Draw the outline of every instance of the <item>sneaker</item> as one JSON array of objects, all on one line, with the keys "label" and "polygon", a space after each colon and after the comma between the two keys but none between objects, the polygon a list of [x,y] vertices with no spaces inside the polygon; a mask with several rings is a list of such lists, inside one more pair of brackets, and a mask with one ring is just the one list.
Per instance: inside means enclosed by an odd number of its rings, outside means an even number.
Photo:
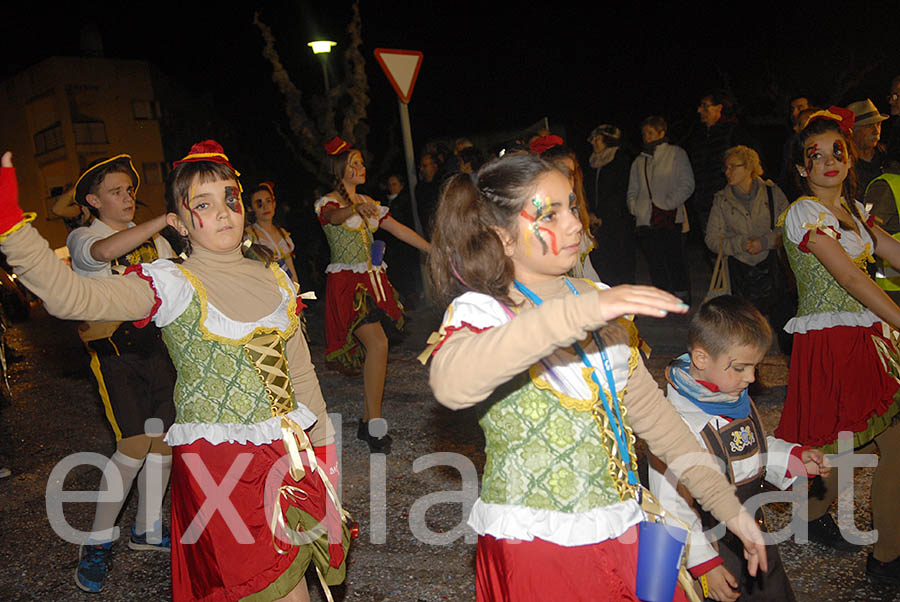
[{"label": "sneaker", "polygon": [[874,584],[896,586],[900,585],[900,557],[896,558],[892,561],[888,562],[882,562],[875,559],[871,552],[868,556],[866,564],[866,572],[868,577]]},{"label": "sneaker", "polygon": [[75,573],[75,583],[82,590],[89,593],[99,593],[103,587],[107,573],[112,566],[112,541],[101,544],[87,544],[80,546],[79,563]]},{"label": "sneaker", "polygon": [[856,552],[860,550],[862,546],[849,542],[844,538],[830,513],[826,512],[824,515],[808,523],[808,537],[809,541],[815,542],[841,552]]},{"label": "sneaker", "polygon": [[12,473],[10,469],[6,467],[0,467],[0,478],[6,478],[10,477]]},{"label": "sneaker", "polygon": [[133,525],[131,529],[131,537],[128,543],[128,547],[133,550],[140,551],[149,551],[170,552],[171,546],[170,532],[168,526],[162,525],[162,537],[158,543],[152,543],[148,541],[147,533],[141,534],[137,534]]}]

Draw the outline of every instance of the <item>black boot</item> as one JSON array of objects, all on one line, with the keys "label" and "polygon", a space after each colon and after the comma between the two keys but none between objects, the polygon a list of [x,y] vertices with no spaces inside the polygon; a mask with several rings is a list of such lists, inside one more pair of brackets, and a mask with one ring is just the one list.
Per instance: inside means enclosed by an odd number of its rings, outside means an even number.
[{"label": "black boot", "polygon": [[358,439],[367,443],[371,453],[377,453],[390,454],[391,450],[392,438],[389,434],[385,434],[381,437],[375,437],[370,434],[368,422],[361,420],[359,422],[357,436]]},{"label": "black boot", "polygon": [[808,522],[808,537],[809,541],[815,542],[841,552],[856,552],[860,550],[862,546],[847,541],[842,535],[838,526],[835,522],[830,513],[826,512],[823,516]]},{"label": "black boot", "polygon": [[867,557],[866,570],[867,575],[872,582],[881,585],[900,586],[900,556],[889,562],[883,562],[876,560],[871,552]]}]

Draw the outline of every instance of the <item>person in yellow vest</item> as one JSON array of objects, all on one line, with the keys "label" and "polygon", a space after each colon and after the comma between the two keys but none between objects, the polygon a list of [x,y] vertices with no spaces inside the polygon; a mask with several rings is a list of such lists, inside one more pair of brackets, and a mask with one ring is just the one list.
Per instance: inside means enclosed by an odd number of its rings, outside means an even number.
[{"label": "person in yellow vest", "polygon": [[[880,219],[882,228],[896,239],[900,240],[900,161],[894,160],[888,160],[885,164],[883,173],[871,181],[865,190],[865,202],[872,205],[870,213]],[[893,266],[879,259],[877,263],[875,279],[878,284],[889,296],[896,303],[900,304],[900,271]]]}]

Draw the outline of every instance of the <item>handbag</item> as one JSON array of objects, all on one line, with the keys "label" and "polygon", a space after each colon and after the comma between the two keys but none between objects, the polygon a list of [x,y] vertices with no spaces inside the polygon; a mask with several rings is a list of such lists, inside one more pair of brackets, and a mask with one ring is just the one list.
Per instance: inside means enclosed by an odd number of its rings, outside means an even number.
[{"label": "handbag", "polygon": [[656,229],[666,229],[673,230],[678,229],[682,226],[676,224],[676,219],[677,209],[668,210],[659,208],[653,201],[652,190],[650,186],[648,173],[649,165],[649,158],[645,158],[644,175],[651,206],[650,227]]},{"label": "handbag", "polygon": [[731,294],[731,288],[727,258],[720,247],[719,252],[717,256],[708,290],[704,298],[704,302],[708,301],[717,297]]}]

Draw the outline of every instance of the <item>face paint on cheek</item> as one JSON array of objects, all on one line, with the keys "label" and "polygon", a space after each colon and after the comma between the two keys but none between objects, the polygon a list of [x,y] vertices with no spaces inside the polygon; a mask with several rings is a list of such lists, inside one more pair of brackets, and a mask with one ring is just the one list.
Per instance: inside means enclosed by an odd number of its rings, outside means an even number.
[{"label": "face paint on cheek", "polygon": [[835,140],[833,144],[833,156],[842,163],[845,164],[847,163],[846,148],[843,140]]},{"label": "face paint on cheek", "polygon": [[811,147],[807,148],[805,152],[807,159],[806,167],[808,174],[812,172],[814,161],[813,163],[813,158],[818,151],[818,145],[814,143]]},{"label": "face paint on cheek", "polygon": [[725,371],[726,371],[731,368],[735,360],[735,358],[731,358],[728,363],[724,370]]},{"label": "face paint on cheek", "polygon": [[[538,230],[540,232],[542,231],[547,233],[551,240],[551,249],[554,255],[558,255],[559,253],[557,245],[557,239],[555,233],[548,229],[540,227]],[[546,254],[546,245],[544,249],[544,254]]]},{"label": "face paint on cheek", "polygon": [[225,189],[225,203],[231,211],[236,213],[241,214],[243,209],[238,190],[236,187],[226,186]]},{"label": "face paint on cheek", "polygon": [[[524,210],[519,214],[531,223],[531,225],[525,233],[525,237],[526,243],[529,232],[533,232],[538,240],[541,242],[543,255],[547,253],[547,247],[546,243],[540,231],[545,229],[539,227],[537,221]],[[530,256],[530,247],[527,247],[526,250],[528,255]],[[555,236],[554,238],[554,245],[555,243]]]},{"label": "face paint on cheek", "polygon": [[189,213],[191,220],[192,228],[197,228],[197,224],[195,222],[195,216],[198,223],[199,221],[199,228],[203,229],[203,221],[200,216],[194,209],[190,208],[186,200],[182,200],[182,204],[185,209]]}]

